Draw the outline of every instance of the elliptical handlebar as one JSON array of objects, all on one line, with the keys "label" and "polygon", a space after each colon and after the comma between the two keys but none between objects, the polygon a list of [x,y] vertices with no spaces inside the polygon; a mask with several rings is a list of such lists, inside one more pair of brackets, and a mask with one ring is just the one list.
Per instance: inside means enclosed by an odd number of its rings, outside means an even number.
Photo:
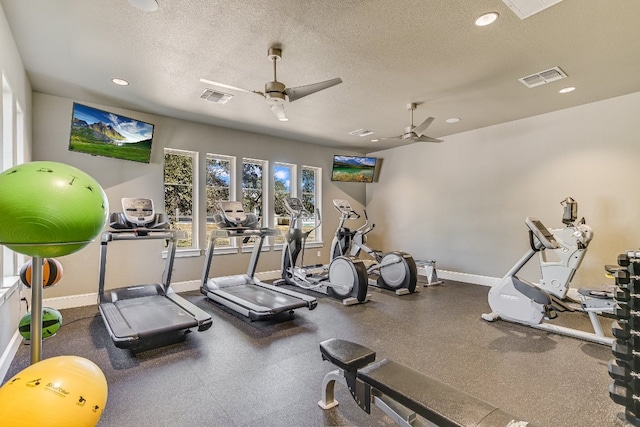
[{"label": "elliptical handlebar", "polygon": [[365,223],[360,227],[359,226],[358,231],[361,231],[363,235],[365,235],[370,232],[375,228],[375,223],[370,224],[369,226],[369,221],[366,209],[363,210],[363,211],[365,219]]},{"label": "elliptical handlebar", "polygon": [[[294,229],[296,225],[297,219],[311,218],[313,217],[310,213],[304,206],[301,200],[295,197],[285,198],[284,201],[285,208],[290,215],[290,221],[289,228]],[[315,218],[317,218],[317,224],[312,228],[304,233],[308,236],[312,232],[318,228],[319,228],[322,223],[322,220],[320,210],[316,208],[315,211]]]}]

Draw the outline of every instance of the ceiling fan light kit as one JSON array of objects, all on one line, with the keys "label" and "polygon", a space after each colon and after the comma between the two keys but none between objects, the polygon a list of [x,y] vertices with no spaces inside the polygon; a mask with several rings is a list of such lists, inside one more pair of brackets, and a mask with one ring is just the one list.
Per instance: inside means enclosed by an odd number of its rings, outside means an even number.
[{"label": "ceiling fan light kit", "polygon": [[342,83],[340,77],[325,81],[302,86],[288,88],[285,84],[277,80],[277,63],[282,57],[282,51],[280,48],[272,47],[268,49],[267,56],[269,60],[273,62],[273,81],[266,82],[264,92],[249,90],[226,84],[206,79],[200,79],[201,82],[236,91],[254,93],[262,96],[270,107],[275,116],[281,121],[289,121],[285,114],[284,105],[287,102],[291,102],[336,85]]}]

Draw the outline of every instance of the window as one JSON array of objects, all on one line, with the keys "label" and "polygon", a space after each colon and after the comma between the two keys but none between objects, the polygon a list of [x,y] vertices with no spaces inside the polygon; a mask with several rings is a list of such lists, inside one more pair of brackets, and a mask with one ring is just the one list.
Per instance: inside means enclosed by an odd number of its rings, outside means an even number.
[{"label": "window", "polygon": [[266,206],[265,201],[265,182],[263,178],[263,173],[267,166],[267,161],[248,159],[243,159],[242,182],[242,196],[243,206],[246,212],[256,214],[263,228],[267,226],[264,215]]},{"label": "window", "polygon": [[[24,115],[20,106],[14,96],[8,81],[3,73],[2,78],[2,87],[0,107],[0,136],[1,140],[0,155],[0,171],[6,170],[24,162],[24,137],[25,133]],[[9,287],[16,283],[15,275],[16,277],[20,268],[25,263],[25,256],[14,252],[3,245],[0,250],[0,288]]]},{"label": "window", "polygon": [[[268,162],[262,160],[250,159],[244,158],[242,166],[242,201],[245,212],[255,214],[258,218],[260,227],[267,227],[267,217],[265,217],[265,211],[267,206],[266,201],[266,183],[264,177],[264,171],[268,169]],[[247,243],[253,244],[257,237],[253,236]]]},{"label": "window", "polygon": [[[211,154],[207,154],[206,161],[206,204],[207,226],[207,240],[211,230],[217,227],[214,220],[214,215],[219,213],[219,201],[226,201],[235,200],[234,191],[235,161],[234,157]],[[235,245],[235,239],[219,239],[216,243],[216,247],[229,247]]]},{"label": "window", "polygon": [[[315,215],[315,211],[321,209],[320,203],[321,199],[320,193],[321,173],[321,168],[306,166],[302,166],[301,171],[302,185],[301,200],[306,210],[315,216],[303,221],[303,231],[309,230],[317,225],[317,218]],[[310,242],[321,242],[322,238],[322,235],[320,227],[309,234],[307,241]]]},{"label": "window", "polygon": [[287,232],[289,223],[289,215],[284,205],[284,200],[288,197],[295,195],[295,184],[296,180],[295,171],[295,165],[280,163],[274,163],[274,182],[273,186],[274,208],[274,227],[281,230],[283,234],[275,237],[275,243],[284,243],[284,234]]},{"label": "window", "polygon": [[198,249],[197,216],[197,195],[196,191],[197,173],[197,152],[169,149],[165,149],[164,162],[164,179],[165,211],[171,220],[172,228],[186,232],[187,237],[178,241],[178,249]]}]

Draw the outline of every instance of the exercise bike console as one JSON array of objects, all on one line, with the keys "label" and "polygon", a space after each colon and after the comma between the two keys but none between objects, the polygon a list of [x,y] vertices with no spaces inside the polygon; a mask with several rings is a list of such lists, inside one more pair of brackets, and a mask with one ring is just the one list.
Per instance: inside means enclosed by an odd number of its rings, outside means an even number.
[{"label": "exercise bike console", "polygon": [[[558,249],[560,246],[553,235],[549,230],[541,221],[536,218],[531,217],[527,217],[525,222],[529,229],[530,244],[533,251],[540,251],[542,248],[549,249]],[[536,243],[536,239],[538,243]]]}]

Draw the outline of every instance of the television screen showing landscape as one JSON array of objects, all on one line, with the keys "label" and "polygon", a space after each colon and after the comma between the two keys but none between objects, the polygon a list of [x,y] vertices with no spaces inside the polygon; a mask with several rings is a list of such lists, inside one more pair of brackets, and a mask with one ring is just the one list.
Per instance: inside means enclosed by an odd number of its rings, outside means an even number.
[{"label": "television screen showing landscape", "polygon": [[368,157],[350,156],[334,155],[332,173],[331,181],[356,182],[362,182],[369,183],[373,182],[376,163],[376,157]]},{"label": "television screen showing landscape", "polygon": [[69,150],[93,155],[111,157],[139,162],[149,163],[150,159],[154,125],[80,104],[74,103]]}]

